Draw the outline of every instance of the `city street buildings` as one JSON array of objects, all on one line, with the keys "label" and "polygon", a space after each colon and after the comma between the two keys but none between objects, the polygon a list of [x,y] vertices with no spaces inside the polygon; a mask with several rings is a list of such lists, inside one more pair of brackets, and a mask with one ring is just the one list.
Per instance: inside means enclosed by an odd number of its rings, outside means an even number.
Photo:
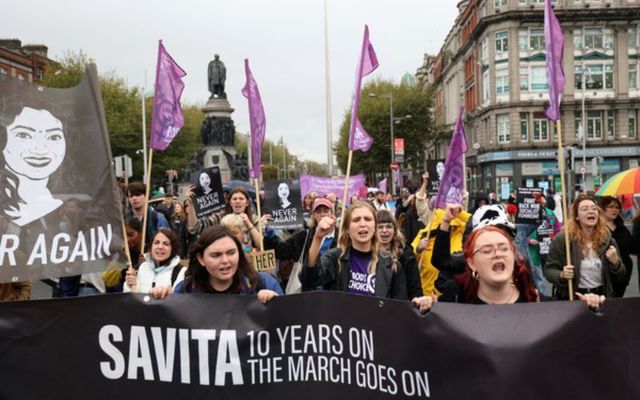
[{"label": "city street buildings", "polygon": [[7,74],[18,79],[25,80],[34,83],[39,83],[43,78],[47,63],[52,61],[48,59],[48,48],[43,45],[23,45],[19,39],[0,39],[0,74]]},{"label": "city street buildings", "polygon": [[[467,153],[467,176],[470,193],[482,188],[487,192],[495,191],[499,197],[518,187],[558,187],[560,179],[557,158],[557,131],[543,114],[548,104],[543,17],[544,0],[463,0],[458,4],[459,14],[439,53],[435,58],[425,56],[425,64],[418,70],[417,79],[435,85],[435,120],[451,131],[460,106],[466,109],[465,125],[469,149]],[[563,29],[565,40],[563,64],[566,80],[561,108],[562,144],[572,148],[565,152],[570,162],[570,185],[581,184],[584,175],[587,190],[592,190],[617,172],[637,166],[640,155],[640,58],[640,0],[554,0],[552,4]],[[435,143],[426,153],[429,159],[446,158],[448,142]],[[579,139],[582,131],[586,136],[585,152]]]}]

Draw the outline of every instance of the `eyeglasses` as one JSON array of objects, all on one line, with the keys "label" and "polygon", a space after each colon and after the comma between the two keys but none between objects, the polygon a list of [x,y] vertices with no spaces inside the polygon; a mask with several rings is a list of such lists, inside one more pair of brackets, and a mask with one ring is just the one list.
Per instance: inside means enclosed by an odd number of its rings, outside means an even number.
[{"label": "eyeglasses", "polygon": [[394,230],[394,225],[390,223],[381,223],[377,225],[377,228],[381,230]]},{"label": "eyeglasses", "polygon": [[511,245],[507,243],[502,243],[495,246],[493,245],[485,245],[474,251],[472,255],[480,254],[483,258],[493,258],[499,251],[499,254],[504,255],[508,253],[512,252],[513,249]]}]

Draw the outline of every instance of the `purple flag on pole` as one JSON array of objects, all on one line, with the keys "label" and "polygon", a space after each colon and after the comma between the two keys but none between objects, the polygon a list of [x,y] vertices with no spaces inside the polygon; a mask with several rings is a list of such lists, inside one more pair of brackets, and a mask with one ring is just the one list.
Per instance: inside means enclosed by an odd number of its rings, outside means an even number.
[{"label": "purple flag on pole", "polygon": [[546,112],[546,116],[553,121],[560,119],[560,110],[561,96],[564,89],[565,79],[562,63],[563,56],[564,38],[561,27],[554,13],[550,0],[545,0],[544,23],[544,29],[546,49],[546,68],[549,93],[549,99],[550,105]]},{"label": "purple flag on pole", "polygon": [[464,196],[464,181],[465,175],[463,158],[467,149],[467,145],[463,123],[464,107],[461,107],[445,163],[445,168],[436,198],[435,204],[437,208],[446,208],[447,203],[461,204]]},{"label": "purple flag on pole", "polygon": [[248,99],[250,121],[251,137],[251,155],[250,178],[259,178],[261,170],[261,153],[265,136],[266,122],[263,106],[258,87],[250,69],[248,59],[245,59],[245,65],[246,83],[241,93]]},{"label": "purple flag on pole", "polygon": [[181,78],[186,76],[186,72],[179,66],[167,52],[160,39],[159,43],[154,100],[151,129],[151,138],[150,145],[152,149],[159,151],[164,151],[176,136],[184,124],[184,118],[180,106],[180,98],[184,88],[184,84]]},{"label": "purple flag on pole", "polygon": [[378,189],[382,192],[386,194],[387,192],[387,178],[383,178],[378,184]]},{"label": "purple flag on pole", "polygon": [[369,33],[368,26],[365,24],[365,29],[360,58],[357,69],[355,91],[354,98],[352,106],[349,141],[349,150],[353,151],[358,150],[364,152],[368,151],[373,144],[373,140],[363,128],[358,118],[358,111],[360,99],[361,84],[362,78],[375,70],[379,65],[375,51],[369,40]]}]

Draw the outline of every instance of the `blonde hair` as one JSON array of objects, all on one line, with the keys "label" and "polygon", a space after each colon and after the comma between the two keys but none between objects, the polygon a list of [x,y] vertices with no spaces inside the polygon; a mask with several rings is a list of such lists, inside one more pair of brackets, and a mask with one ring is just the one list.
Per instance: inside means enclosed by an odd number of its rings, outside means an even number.
[{"label": "blonde hair", "polygon": [[[354,211],[360,208],[365,208],[371,212],[374,220],[374,234],[371,240],[371,259],[368,268],[368,273],[375,275],[376,273],[376,267],[378,260],[378,253],[380,246],[380,242],[377,230],[377,214],[375,209],[369,202],[359,201],[354,203],[351,207],[349,207],[345,213],[344,219],[341,224],[340,232],[338,242],[338,247],[340,250],[340,259],[344,256],[352,244],[349,234],[349,226],[351,222],[352,215]],[[340,263],[338,266],[340,270]]]},{"label": "blonde hair", "polygon": [[231,213],[233,214],[228,214],[223,217],[220,221],[220,224],[230,229],[238,229],[242,231],[244,234],[245,226],[244,222],[240,216],[240,215],[235,214]]},{"label": "blonde hair", "polygon": [[[579,245],[582,251],[583,255],[588,255],[587,243],[592,241],[592,248],[596,253],[599,246],[609,240],[610,234],[605,222],[600,208],[595,200],[591,197],[580,194],[570,207],[570,217],[566,225],[567,230],[566,234]],[[598,219],[591,235],[589,236],[585,233],[580,224],[576,219],[578,215],[579,206],[582,201],[589,201],[598,207]]]}]

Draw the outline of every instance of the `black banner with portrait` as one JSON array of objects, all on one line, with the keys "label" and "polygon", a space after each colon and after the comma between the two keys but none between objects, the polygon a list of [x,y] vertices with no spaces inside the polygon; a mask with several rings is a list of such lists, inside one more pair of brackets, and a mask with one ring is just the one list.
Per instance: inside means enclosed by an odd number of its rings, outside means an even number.
[{"label": "black banner with portrait", "polygon": [[302,210],[302,205],[300,185],[300,180],[281,180],[269,182],[264,185],[265,199],[265,208],[272,218],[269,222],[270,227],[278,229],[302,229],[304,220]]},{"label": "black banner with portrait", "polygon": [[0,375],[6,384],[0,385],[0,399],[88,398],[103,399],[123,398],[256,399],[461,399],[490,400],[535,399],[555,400],[578,399],[640,399],[640,340],[640,298],[606,300],[600,314],[593,313],[583,302],[553,302],[488,306],[437,303],[429,313],[421,315],[411,303],[335,292],[311,292],[274,298],[264,306],[253,295],[171,294],[164,300],[149,300],[142,294],[105,295],[63,300],[32,301],[0,304]]},{"label": "black banner with portrait", "polygon": [[191,174],[190,180],[195,187],[193,200],[192,201],[196,214],[196,218],[201,218],[213,213],[221,210],[225,207],[225,203],[223,193],[223,188],[220,171],[218,166],[214,166]]},{"label": "black banner with portrait", "polygon": [[440,160],[427,160],[427,171],[429,174],[429,179],[427,187],[427,191],[431,197],[438,193],[439,187],[444,173],[445,165],[446,160],[442,159]]},{"label": "black banner with portrait", "polygon": [[0,74],[0,194],[0,282],[11,282],[47,279],[105,270],[110,263],[124,264],[121,202],[112,165],[112,159],[105,117],[95,65],[89,64],[83,79],[77,86],[66,89],[51,89]]}]

